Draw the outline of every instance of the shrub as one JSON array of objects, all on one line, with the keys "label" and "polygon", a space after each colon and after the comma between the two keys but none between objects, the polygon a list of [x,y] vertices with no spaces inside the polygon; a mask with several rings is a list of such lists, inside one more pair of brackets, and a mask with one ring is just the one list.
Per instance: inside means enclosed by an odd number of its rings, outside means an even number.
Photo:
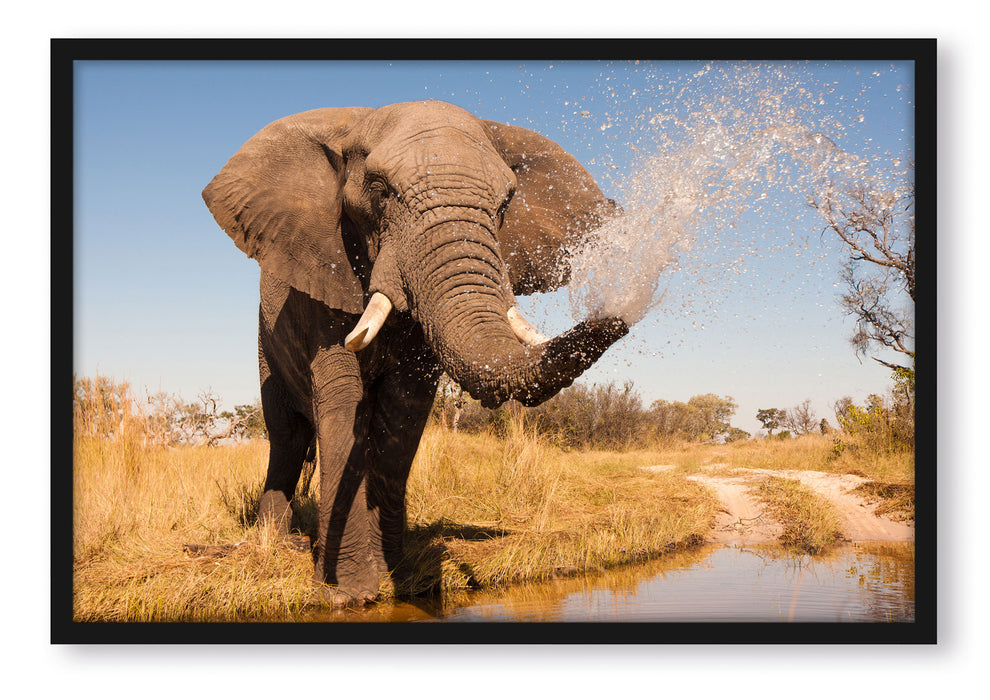
[{"label": "shrub", "polygon": [[639,393],[633,390],[633,382],[627,382],[620,388],[613,382],[603,385],[575,385],[566,389],[549,401],[525,413],[525,423],[560,446],[587,449],[626,450],[643,441],[649,430],[648,414],[644,411]]},{"label": "shrub", "polygon": [[867,449],[880,454],[914,450],[914,419],[913,402],[902,396],[899,401],[896,391],[886,398],[875,394],[869,395],[865,406],[857,406],[847,397],[836,403],[836,417],[842,429],[847,436]]},{"label": "shrub", "polygon": [[623,451],[633,449],[650,449],[685,441],[728,442],[750,438],[749,433],[730,426],[728,420],[737,408],[732,398],[707,394],[694,396],[687,403],[658,400],[646,409],[632,382],[585,385],[574,384],[539,406],[527,409],[512,401],[494,410],[485,409],[445,376],[440,384],[432,415],[433,423],[452,429],[475,433],[487,432],[505,438],[510,423],[515,420],[556,446],[567,449]]},{"label": "shrub", "polygon": [[230,437],[237,441],[255,438],[268,438],[260,403],[235,406],[235,411],[219,412],[220,398],[210,390],[201,392],[196,403],[186,403],[178,396],[162,392],[148,394],[144,403],[134,399],[129,383],[98,375],[94,379],[73,377],[73,419],[75,436],[112,441],[129,440],[143,446],[150,445],[162,448],[182,444],[207,444],[212,446]]},{"label": "shrub", "polygon": [[687,403],[658,400],[651,405],[650,413],[655,441],[661,444],[684,441],[716,443],[723,441],[731,441],[740,437],[738,430],[731,427],[728,422],[737,407],[732,397],[721,397],[710,393],[691,397]]}]

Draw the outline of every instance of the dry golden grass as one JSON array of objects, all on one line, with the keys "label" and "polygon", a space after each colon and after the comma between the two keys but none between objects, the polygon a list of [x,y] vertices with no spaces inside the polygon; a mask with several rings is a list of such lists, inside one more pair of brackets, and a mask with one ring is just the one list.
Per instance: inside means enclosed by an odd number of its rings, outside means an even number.
[{"label": "dry golden grass", "polygon": [[[74,446],[74,609],[78,620],[122,620],[229,619],[245,612],[272,616],[307,601],[311,564],[305,556],[276,545],[267,532],[251,527],[267,460],[267,444],[255,443],[218,448],[184,447],[171,449],[135,447],[133,442],[78,438]],[[224,558],[188,556],[182,549],[187,543],[230,544],[245,542]]]},{"label": "dry golden grass", "polygon": [[698,446],[713,453],[715,461],[736,467],[771,469],[798,469],[836,473],[851,473],[878,481],[908,484],[914,484],[914,457],[912,451],[894,452],[883,454],[874,453],[854,440],[846,436],[840,441],[838,437],[818,434],[809,434],[794,439],[741,441],[722,446]]},{"label": "dry golden grass", "polygon": [[879,515],[890,515],[902,519],[914,519],[915,460],[913,452],[908,450],[877,453],[861,442],[845,434],[821,435],[812,434],[789,440],[747,441],[730,445],[718,459],[734,467],[788,470],[794,469],[858,475],[870,480],[856,490],[870,501],[878,503],[875,512]]},{"label": "dry golden grass", "polygon": [[[488,434],[457,434],[432,425],[424,435],[410,478],[407,501],[407,555],[392,581],[383,581],[382,596],[434,593],[449,601],[467,589],[493,589],[520,582],[545,580],[654,558],[706,540],[719,505],[704,487],[684,477],[703,466],[805,469],[858,473],[892,487],[875,495],[913,493],[913,461],[909,454],[877,457],[848,444],[838,453],[826,435],[787,441],[750,441],[717,446],[679,445],[621,453],[562,451],[516,423],[502,439]],[[254,526],[267,460],[267,442],[214,447],[164,447],[149,438],[148,425],[122,402],[108,410],[107,396],[129,396],[126,386],[103,382],[78,402],[74,451],[74,615],[80,621],[250,620],[291,620],[319,603],[313,587],[311,555],[282,547],[269,533]],[[293,501],[293,527],[315,536],[318,477]],[[243,542],[225,557],[194,556],[182,551],[187,543],[227,545]],[[663,464],[676,466],[660,473],[638,467]]]},{"label": "dry golden grass", "polygon": [[784,526],[780,538],[781,543],[813,554],[820,552],[843,539],[838,516],[831,504],[795,479],[771,477],[753,489],[754,495],[764,502],[771,516]]},{"label": "dry golden grass", "polygon": [[[635,467],[652,462],[649,454],[566,453],[516,429],[506,440],[486,435],[463,435],[431,427],[424,438],[409,483],[407,557],[394,583],[383,581],[382,595],[440,593],[447,599],[469,588],[496,588],[515,582],[541,580],[643,560],[703,541],[718,506],[702,488],[678,474],[654,474]],[[112,437],[77,434],[74,444],[74,616],[79,621],[130,621],[288,619],[319,603],[313,589],[311,556],[279,545],[268,531],[256,529],[254,520],[267,460],[266,442],[214,447],[160,447],[144,439],[142,430],[117,430]],[[294,526],[313,534],[318,477],[294,502]],[[194,556],[182,550],[189,543],[227,545],[242,543],[225,556]]]},{"label": "dry golden grass", "polygon": [[908,484],[873,481],[864,483],[853,490],[862,496],[869,502],[877,502],[878,504],[874,511],[878,515],[884,515],[895,520],[913,520],[915,516],[915,494],[913,486]]},{"label": "dry golden grass", "polygon": [[[411,474],[408,498],[408,517],[413,536],[408,549],[419,575],[406,581],[405,591],[441,590],[446,594],[469,587],[498,587],[515,582],[540,580],[643,560],[703,541],[718,507],[705,490],[677,473],[650,473],[637,468],[652,463],[649,453],[623,454],[562,452],[516,424],[505,441],[490,435],[459,435],[434,426],[427,430]],[[421,564],[424,553],[432,557],[432,565]]]}]

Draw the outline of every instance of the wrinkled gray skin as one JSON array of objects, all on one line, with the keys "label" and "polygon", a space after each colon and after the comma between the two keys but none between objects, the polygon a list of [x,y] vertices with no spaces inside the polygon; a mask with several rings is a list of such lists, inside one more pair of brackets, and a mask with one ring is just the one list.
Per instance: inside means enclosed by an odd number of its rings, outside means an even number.
[{"label": "wrinkled gray skin", "polygon": [[[335,606],[374,600],[382,573],[393,571],[401,558],[406,480],[443,370],[485,405],[493,408],[511,398],[535,406],[567,386],[629,329],[619,318],[583,322],[557,338],[530,347],[519,340],[506,319],[515,295],[554,289],[567,281],[566,250],[616,209],[581,165],[554,143],[526,129],[480,120],[456,106],[430,101],[369,108],[321,109],[286,117],[267,126],[242,147],[203,191],[204,200],[221,227],[261,268],[259,355],[262,404],[271,442],[269,466],[258,518],[287,531],[292,498],[314,434],[319,446],[320,478],[319,533],[314,547],[315,577]],[[366,348],[350,351],[343,344],[375,291],[387,296],[394,308],[376,337]]]}]

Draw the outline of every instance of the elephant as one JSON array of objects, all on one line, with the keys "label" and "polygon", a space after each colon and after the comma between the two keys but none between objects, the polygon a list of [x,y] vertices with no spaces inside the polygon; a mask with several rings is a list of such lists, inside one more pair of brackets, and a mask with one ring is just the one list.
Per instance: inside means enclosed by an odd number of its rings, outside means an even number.
[{"label": "elephant", "polygon": [[482,119],[451,103],[420,101],[379,107],[321,108],[277,119],[244,143],[203,190],[204,201],[221,229],[260,266],[259,361],[262,406],[270,441],[267,472],[257,518],[287,538],[291,503],[311,442],[318,444],[320,483],[317,536],[313,544],[314,578],[323,598],[334,606],[361,605],[376,599],[382,577],[394,572],[402,557],[406,483],[443,371],[489,408],[514,399],[529,407],[543,402],[569,385],[630,329],[620,318],[586,319],[551,340],[540,334],[520,314],[514,296],[553,290],[568,282],[567,252],[621,208],[604,195],[589,172],[557,144],[529,129]]}]

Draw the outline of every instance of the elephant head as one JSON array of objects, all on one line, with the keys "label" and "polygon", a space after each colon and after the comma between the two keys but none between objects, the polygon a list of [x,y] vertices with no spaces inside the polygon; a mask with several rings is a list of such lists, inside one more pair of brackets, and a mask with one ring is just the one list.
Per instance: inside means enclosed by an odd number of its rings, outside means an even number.
[{"label": "elephant head", "polygon": [[360,316],[345,345],[358,352],[370,343],[392,312],[408,313],[423,327],[424,337],[445,371],[485,405],[493,408],[512,397],[527,405],[539,404],[572,382],[629,329],[621,319],[586,321],[547,341],[520,317],[513,295],[554,289],[568,281],[567,249],[617,209],[578,162],[555,143],[527,129],[481,120],[452,104],[430,101],[371,108],[318,109],[276,120],[244,144],[205,189],[202,196],[217,221],[243,252],[256,259],[264,270],[331,307]]}]

